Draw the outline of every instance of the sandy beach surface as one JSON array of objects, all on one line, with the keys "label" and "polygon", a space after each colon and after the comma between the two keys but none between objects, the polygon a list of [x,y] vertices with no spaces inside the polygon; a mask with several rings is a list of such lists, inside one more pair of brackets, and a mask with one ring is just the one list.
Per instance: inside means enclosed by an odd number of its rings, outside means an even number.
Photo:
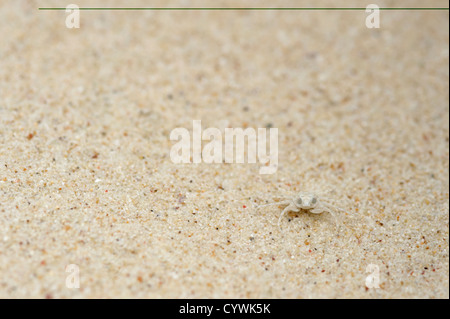
[{"label": "sandy beach surface", "polygon": [[[81,11],[81,28],[67,29],[65,11],[43,11],[38,7],[63,7],[60,1],[0,1],[0,298],[449,298],[449,11],[381,11],[380,28],[366,28],[366,11]],[[174,163],[169,154],[175,142],[168,137],[176,127],[192,131],[193,120],[201,120],[202,128],[278,128],[278,167],[274,174],[260,174],[261,163]],[[152,1],[151,7],[285,7],[338,6],[334,1]],[[332,214],[288,213],[277,223],[284,206],[276,205],[255,209],[260,205],[294,198],[300,192],[316,192],[318,199],[340,208]],[[80,7],[149,7],[148,1],[91,1],[75,1]],[[448,1],[377,1],[380,7],[448,7]],[[345,0],[343,6],[366,7],[366,2]]]}]

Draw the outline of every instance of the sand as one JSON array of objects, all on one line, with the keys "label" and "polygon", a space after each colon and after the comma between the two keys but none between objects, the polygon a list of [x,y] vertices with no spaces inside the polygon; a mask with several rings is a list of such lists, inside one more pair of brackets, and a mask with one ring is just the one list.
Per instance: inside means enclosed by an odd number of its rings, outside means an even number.
[{"label": "sand", "polygon": [[[61,7],[60,1],[1,1],[0,11],[0,298],[33,298],[449,298],[449,11],[383,11],[380,29],[367,29],[364,11],[303,12],[299,11],[180,11],[82,12],[80,29],[66,29],[64,11],[37,11],[38,7]],[[170,132],[177,127],[192,129],[192,120],[201,120],[203,128],[279,128],[279,164],[276,174],[259,175],[260,164],[176,164],[170,160]],[[258,205],[295,197],[299,191],[314,192],[345,211],[336,213],[338,227],[330,214],[289,213],[277,224],[282,207],[275,205],[256,210]],[[336,6],[336,2],[260,1],[222,1],[215,6]],[[448,6],[447,1],[378,1],[379,6]],[[207,1],[152,2],[152,6],[212,6]],[[121,1],[76,1],[79,6],[125,6]],[[127,1],[126,6],[149,6],[147,1]],[[361,6],[361,2],[345,1],[345,6]],[[75,276],[79,270],[79,288],[74,288]]]}]

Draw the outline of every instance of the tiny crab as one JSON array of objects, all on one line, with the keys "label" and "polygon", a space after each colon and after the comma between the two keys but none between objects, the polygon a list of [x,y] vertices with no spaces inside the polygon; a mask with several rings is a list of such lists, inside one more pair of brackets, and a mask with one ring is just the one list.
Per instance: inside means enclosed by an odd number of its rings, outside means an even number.
[{"label": "tiny crab", "polygon": [[328,203],[324,200],[319,200],[319,198],[316,194],[308,192],[299,192],[293,199],[259,206],[258,205],[257,209],[268,206],[275,205],[284,205],[286,206],[280,215],[278,221],[278,225],[281,230],[281,221],[284,216],[289,212],[294,212],[296,213],[302,211],[302,210],[313,214],[320,214],[324,212],[330,213],[338,224],[337,218],[334,213],[335,210],[343,211],[343,209],[334,206]]}]

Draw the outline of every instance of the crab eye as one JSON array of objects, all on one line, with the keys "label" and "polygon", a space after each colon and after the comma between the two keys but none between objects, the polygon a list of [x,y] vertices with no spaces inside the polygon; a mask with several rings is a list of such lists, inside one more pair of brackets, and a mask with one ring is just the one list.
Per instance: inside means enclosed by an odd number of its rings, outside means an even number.
[{"label": "crab eye", "polygon": [[301,198],[300,198],[298,199],[297,200],[297,206],[301,206],[302,204],[303,203]]},{"label": "crab eye", "polygon": [[317,203],[317,199],[315,198],[313,198],[311,202],[312,204],[316,204]]}]

